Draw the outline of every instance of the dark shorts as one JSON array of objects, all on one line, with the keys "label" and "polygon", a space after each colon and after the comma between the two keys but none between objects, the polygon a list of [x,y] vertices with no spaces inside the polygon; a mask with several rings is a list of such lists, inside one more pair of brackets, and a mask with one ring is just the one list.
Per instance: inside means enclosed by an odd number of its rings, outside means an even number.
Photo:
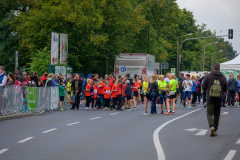
[{"label": "dark shorts", "polygon": [[127,96],[127,100],[131,100],[131,96]]},{"label": "dark shorts", "polygon": [[176,93],[172,95],[170,95],[166,98],[171,99],[177,98],[176,97],[177,93]]},{"label": "dark shorts", "polygon": [[134,91],[133,94],[133,96],[138,97],[138,91]]},{"label": "dark shorts", "polygon": [[60,96],[60,101],[64,101],[64,96]]}]

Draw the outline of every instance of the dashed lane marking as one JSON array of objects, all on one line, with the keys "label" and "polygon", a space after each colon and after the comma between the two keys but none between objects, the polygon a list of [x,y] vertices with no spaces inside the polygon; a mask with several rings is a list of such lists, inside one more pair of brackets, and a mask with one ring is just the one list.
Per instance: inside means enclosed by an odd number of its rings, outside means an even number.
[{"label": "dashed lane marking", "polygon": [[22,140],[17,143],[23,143],[27,141],[32,139],[33,138],[35,137],[29,137],[27,138]]},{"label": "dashed lane marking", "polygon": [[114,113],[108,115],[115,115],[120,113],[118,112]]},{"label": "dashed lane marking", "polygon": [[73,122],[75,123],[66,124],[69,126],[74,125],[82,122]]},{"label": "dashed lane marking", "polygon": [[2,154],[10,149],[2,149],[1,151],[0,149],[0,154]]},{"label": "dashed lane marking", "polygon": [[41,133],[46,133],[56,130],[58,128],[54,128],[43,132]]},{"label": "dashed lane marking", "polygon": [[92,118],[89,120],[94,120],[102,118],[100,117],[94,117],[96,118]]},{"label": "dashed lane marking", "polygon": [[223,112],[222,115],[228,115],[228,112]]},{"label": "dashed lane marking", "polygon": [[235,150],[230,150],[226,157],[225,156],[224,160],[232,160],[234,157],[237,151]]}]

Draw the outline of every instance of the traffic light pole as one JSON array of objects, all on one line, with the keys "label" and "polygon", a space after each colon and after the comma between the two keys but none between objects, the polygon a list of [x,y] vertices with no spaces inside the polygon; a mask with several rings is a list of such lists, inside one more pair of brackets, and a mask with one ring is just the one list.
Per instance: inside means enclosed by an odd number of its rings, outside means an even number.
[{"label": "traffic light pole", "polygon": [[221,37],[228,36],[230,35],[221,35],[219,36],[213,36],[205,37],[191,38],[183,40],[181,44],[180,45],[179,58],[179,74],[180,72],[180,68],[181,56],[181,52],[182,44],[186,41],[200,39],[213,38]]}]

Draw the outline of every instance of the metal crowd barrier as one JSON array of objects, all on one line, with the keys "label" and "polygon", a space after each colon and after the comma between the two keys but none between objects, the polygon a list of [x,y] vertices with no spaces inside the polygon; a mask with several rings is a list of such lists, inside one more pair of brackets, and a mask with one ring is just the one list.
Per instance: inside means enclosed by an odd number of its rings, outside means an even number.
[{"label": "metal crowd barrier", "polygon": [[[3,116],[7,116],[13,114],[31,113],[44,111],[43,110],[52,112],[52,111],[57,109],[59,104],[59,88],[57,87],[33,87],[15,86],[11,85],[11,86],[0,87],[0,109],[1,113]],[[63,105],[63,107],[67,108],[67,91],[65,91],[65,99]]]}]

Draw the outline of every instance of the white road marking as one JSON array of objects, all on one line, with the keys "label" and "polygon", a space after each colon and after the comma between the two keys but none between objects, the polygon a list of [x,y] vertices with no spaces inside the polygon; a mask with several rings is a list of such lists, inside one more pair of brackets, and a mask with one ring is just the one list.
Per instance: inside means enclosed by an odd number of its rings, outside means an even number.
[{"label": "white road marking", "polygon": [[69,126],[74,125],[82,122],[73,122],[75,123],[66,124]]},{"label": "white road marking", "polygon": [[223,112],[222,115],[228,115],[228,112]]},{"label": "white road marking", "polygon": [[226,157],[225,156],[224,160],[232,160],[235,155],[237,151],[235,150],[230,150]]},{"label": "white road marking", "polygon": [[240,138],[236,143],[236,144],[240,144]]},{"label": "white road marking", "polygon": [[100,118],[102,117],[97,117],[90,119],[91,120],[95,120]]},{"label": "white road marking", "polygon": [[115,115],[120,113],[118,112],[114,113],[108,115]]},{"label": "white road marking", "polygon": [[0,149],[0,154],[2,154],[10,149],[2,149],[1,151]]},{"label": "white road marking", "polygon": [[27,138],[22,140],[17,143],[23,143],[35,137],[29,137]]},{"label": "white road marking", "polygon": [[54,128],[43,132],[41,133],[46,133],[56,130],[58,128]]},{"label": "white road marking", "polygon": [[162,129],[163,128],[170,123],[174,121],[184,117],[188,115],[197,111],[201,110],[201,108],[198,109],[190,112],[189,112],[183,115],[178,117],[166,122],[160,126],[154,131],[153,135],[153,139],[155,147],[157,152],[158,158],[158,160],[165,160],[166,158],[162,147],[160,141],[159,137],[159,133]]},{"label": "white road marking", "polygon": [[197,128],[194,128],[190,129],[184,129],[187,131],[191,131],[192,132],[196,130],[197,130]]},{"label": "white road marking", "polygon": [[207,132],[209,130],[202,129],[201,131],[194,135],[200,136],[204,136]]}]

